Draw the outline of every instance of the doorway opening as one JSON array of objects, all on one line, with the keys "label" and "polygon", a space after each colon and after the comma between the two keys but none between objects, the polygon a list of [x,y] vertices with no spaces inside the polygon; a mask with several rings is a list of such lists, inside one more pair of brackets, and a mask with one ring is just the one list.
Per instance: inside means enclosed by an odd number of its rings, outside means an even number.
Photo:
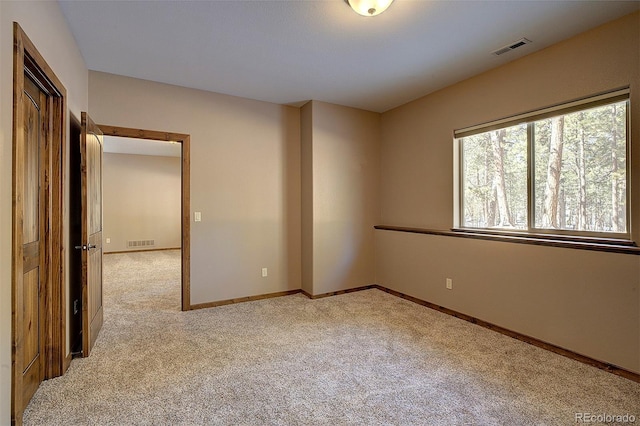
[{"label": "doorway opening", "polygon": [[103,174],[103,240],[105,294],[117,288],[124,282],[137,282],[136,278],[157,276],[163,278],[148,280],[136,291],[128,286],[118,291],[120,296],[129,292],[131,297],[156,302],[149,305],[172,310],[181,310],[180,291],[181,209],[181,143],[105,136],[104,141]]},{"label": "doorway opening", "polygon": [[[115,206],[105,206],[105,219],[104,250],[108,253],[155,249],[179,249],[181,258],[181,296],[180,307],[183,312],[191,309],[189,272],[190,262],[190,205],[189,201],[190,187],[190,136],[186,134],[170,133],[98,124],[105,137],[106,155],[124,155],[133,153],[154,155],[155,159],[146,163],[149,167],[166,172],[164,177],[158,176],[155,183],[162,190],[157,192],[164,199],[157,199],[154,206],[142,206],[137,209],[139,216],[135,218],[124,219],[116,214],[110,215],[108,210]],[[179,174],[177,178],[179,187],[177,193],[166,185],[173,185],[173,167],[177,167]],[[155,219],[150,220],[148,211],[156,210]],[[137,179],[149,181],[152,177],[139,175]],[[124,158],[132,166],[136,159]],[[171,204],[178,203],[178,209],[173,212]],[[136,234],[136,228],[145,230]],[[156,211],[164,209],[163,204],[169,211]],[[106,163],[112,159],[105,158]],[[165,228],[165,232],[161,232],[161,228]],[[119,153],[109,151],[124,151]],[[105,190],[105,197],[109,196]],[[110,185],[114,182],[104,183]]]}]

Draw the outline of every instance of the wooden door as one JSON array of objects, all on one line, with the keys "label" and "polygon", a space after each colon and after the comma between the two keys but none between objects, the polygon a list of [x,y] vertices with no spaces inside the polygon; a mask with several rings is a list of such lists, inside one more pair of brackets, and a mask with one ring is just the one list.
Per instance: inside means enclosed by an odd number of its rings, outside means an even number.
[{"label": "wooden door", "polygon": [[13,71],[12,167],[11,310],[11,422],[18,425],[22,423],[22,414],[42,380],[63,374],[68,366],[65,348],[66,335],[65,296],[65,255],[63,219],[64,194],[65,146],[66,134],[65,130],[66,90],[18,24],[13,22]]},{"label": "wooden door", "polygon": [[45,185],[47,106],[47,96],[25,72],[24,82],[23,119],[24,137],[21,149],[23,157],[22,182],[23,205],[22,212],[22,280],[16,296],[21,298],[22,312],[18,313],[22,347],[21,363],[22,373],[22,409],[26,406],[44,378],[44,291],[47,272],[46,264],[45,227],[46,216],[45,205]]},{"label": "wooden door", "polygon": [[86,113],[82,111],[81,120],[81,136],[80,141],[81,163],[81,227],[82,241],[80,247],[82,251],[82,289],[83,357],[89,356],[97,338],[103,322],[103,276],[102,267],[103,259],[102,236],[102,173],[103,139],[102,133]]}]

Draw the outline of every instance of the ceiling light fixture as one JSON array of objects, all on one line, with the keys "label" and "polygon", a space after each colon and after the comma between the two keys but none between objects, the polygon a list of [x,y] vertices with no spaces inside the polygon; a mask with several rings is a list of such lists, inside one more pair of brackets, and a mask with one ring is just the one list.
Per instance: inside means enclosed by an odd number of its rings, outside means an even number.
[{"label": "ceiling light fixture", "polygon": [[374,16],[378,15],[383,12],[389,7],[393,0],[345,0],[355,12],[363,16]]}]

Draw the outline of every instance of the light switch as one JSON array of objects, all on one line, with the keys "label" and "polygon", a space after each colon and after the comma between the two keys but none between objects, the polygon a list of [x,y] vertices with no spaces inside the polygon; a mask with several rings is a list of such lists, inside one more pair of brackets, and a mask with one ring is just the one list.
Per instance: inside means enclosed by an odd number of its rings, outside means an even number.
[{"label": "light switch", "polygon": [[108,245],[111,241],[111,239],[110,238],[106,238],[106,242]]},{"label": "light switch", "polygon": [[194,221],[196,222],[200,222],[201,220],[201,212],[195,212],[194,215]]}]

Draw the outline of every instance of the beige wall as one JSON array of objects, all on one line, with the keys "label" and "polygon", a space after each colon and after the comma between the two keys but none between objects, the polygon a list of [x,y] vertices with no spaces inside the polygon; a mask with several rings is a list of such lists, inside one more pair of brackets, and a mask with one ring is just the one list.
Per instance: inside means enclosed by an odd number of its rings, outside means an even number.
[{"label": "beige wall", "polygon": [[155,245],[141,249],[176,248],[181,246],[181,158],[175,157],[105,153],[103,169],[103,231],[105,252],[136,250],[140,247],[129,248],[127,244],[128,240],[155,240]]},{"label": "beige wall", "polygon": [[[300,288],[301,259],[300,204],[300,110],[295,108],[90,71],[89,84],[90,103],[89,111],[95,122],[103,124],[191,134],[191,303],[196,304]],[[202,211],[202,222],[193,222],[194,211]],[[268,277],[261,278],[262,267],[268,267]]]},{"label": "beige wall", "polygon": [[313,229],[313,160],[312,156],[313,138],[312,116],[313,102],[309,101],[301,109],[301,207],[302,243],[301,247],[302,251],[302,278],[301,289],[308,294],[313,294]]},{"label": "beige wall", "polygon": [[[636,372],[640,372],[640,258],[636,256],[422,235],[415,235],[376,231],[378,283],[385,286]],[[640,104],[640,13],[628,16],[382,114],[381,215],[384,224],[449,230],[453,224],[453,130],[630,85],[633,106]],[[632,107],[633,189],[640,186],[640,109]],[[640,236],[640,197],[633,196],[633,232],[637,242]],[[453,278],[453,291],[445,290],[446,277]]]},{"label": "beige wall", "polygon": [[303,179],[303,225],[303,238],[305,251],[311,245],[311,253],[303,252],[305,282],[302,288],[314,295],[347,289],[375,283],[375,259],[373,226],[379,222],[379,207],[378,196],[380,157],[379,135],[380,131],[380,114],[316,101],[312,101],[303,107]]},{"label": "beige wall", "polygon": [[[47,1],[17,2],[0,0],[0,424],[10,424],[11,386],[11,193],[12,171],[12,111],[13,89],[13,22],[18,22],[67,89],[67,101],[68,111],[79,118],[81,110],[87,110],[88,98],[87,84],[88,73],[81,55],[57,3]],[[65,217],[65,226],[68,226],[68,211]]]}]

